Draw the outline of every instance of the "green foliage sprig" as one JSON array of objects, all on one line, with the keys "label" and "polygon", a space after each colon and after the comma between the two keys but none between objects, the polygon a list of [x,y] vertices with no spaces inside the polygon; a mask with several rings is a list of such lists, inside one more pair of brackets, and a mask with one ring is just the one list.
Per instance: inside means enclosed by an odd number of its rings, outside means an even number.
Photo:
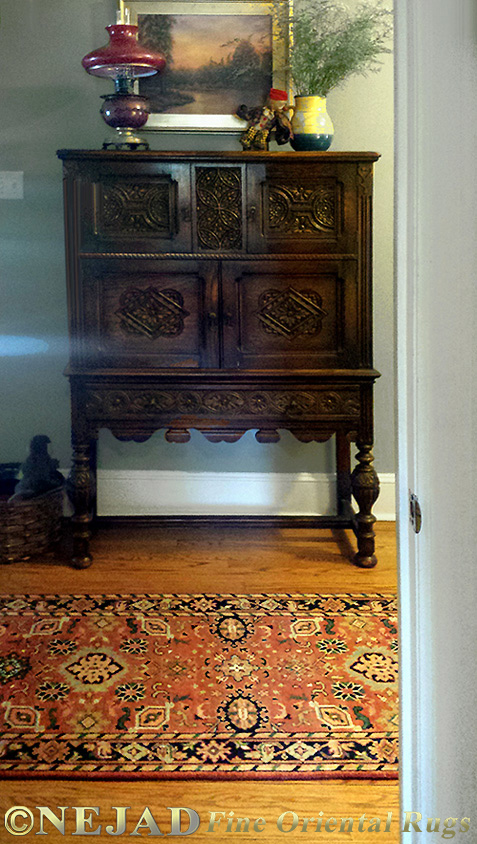
[{"label": "green foliage sprig", "polygon": [[363,2],[352,11],[342,4],[329,0],[295,0],[291,14],[289,4],[284,0],[272,0],[278,36],[289,43],[289,61],[287,69],[290,75],[296,94],[303,96],[317,95],[325,97],[332,88],[340,85],[350,76],[379,70],[380,64],[378,57],[382,54],[392,52],[388,46],[392,28],[392,12],[382,7],[381,0],[374,3]]}]

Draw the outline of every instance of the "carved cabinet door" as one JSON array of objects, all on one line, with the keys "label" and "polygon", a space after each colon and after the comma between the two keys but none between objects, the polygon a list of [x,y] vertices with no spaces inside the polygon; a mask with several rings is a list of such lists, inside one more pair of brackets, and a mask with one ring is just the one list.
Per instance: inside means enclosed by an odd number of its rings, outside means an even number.
[{"label": "carved cabinet door", "polygon": [[124,260],[114,259],[83,262],[81,283],[82,291],[81,311],[76,322],[84,325],[78,332],[76,349],[77,363],[102,368],[133,369],[178,367],[187,368],[218,367],[218,325],[217,321],[218,279],[217,263],[193,260]]},{"label": "carved cabinet door", "polygon": [[318,369],[354,366],[359,364],[359,345],[357,271],[356,261],[319,258],[306,260],[242,261],[225,262],[222,270],[224,357],[224,365],[228,368],[261,369]]},{"label": "carved cabinet door", "polygon": [[220,164],[203,162],[192,166],[191,182],[192,204],[193,211],[192,220],[193,247],[197,254],[212,255],[244,250],[246,246],[246,233],[244,209],[245,199],[245,164]]},{"label": "carved cabinet door", "polygon": [[154,252],[163,253],[191,250],[190,168],[188,164],[179,164],[139,162],[137,166],[109,160],[104,173],[101,164],[90,168],[86,178],[84,173],[79,184],[80,212],[78,218],[80,222],[79,238],[82,250],[100,253]]},{"label": "carved cabinet door", "polygon": [[247,205],[246,209],[248,248],[251,252],[320,253],[352,253],[357,251],[357,211],[355,186],[356,176],[356,164],[347,162],[331,165],[325,161],[316,163],[311,167],[304,163],[280,163],[279,156],[277,161],[262,164],[252,163],[247,166]]}]

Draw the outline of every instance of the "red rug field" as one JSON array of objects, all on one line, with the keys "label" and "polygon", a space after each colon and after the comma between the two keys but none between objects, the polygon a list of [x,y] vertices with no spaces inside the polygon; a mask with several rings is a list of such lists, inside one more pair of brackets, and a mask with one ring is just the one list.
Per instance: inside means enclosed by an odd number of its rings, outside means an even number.
[{"label": "red rug field", "polygon": [[251,778],[396,777],[398,727],[396,598],[390,595],[113,595],[77,596],[37,595],[0,597],[0,775],[29,777],[174,778]]}]

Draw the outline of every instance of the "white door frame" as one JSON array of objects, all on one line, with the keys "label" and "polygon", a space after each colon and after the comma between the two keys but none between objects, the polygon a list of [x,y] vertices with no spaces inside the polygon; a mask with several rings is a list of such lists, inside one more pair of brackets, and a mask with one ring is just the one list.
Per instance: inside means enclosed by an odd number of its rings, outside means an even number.
[{"label": "white door frame", "polygon": [[[477,826],[477,755],[474,746],[477,727],[477,540],[474,492],[477,467],[477,254],[477,14],[474,0],[395,0],[396,35],[395,56],[396,87],[396,321],[397,335],[399,591],[400,595],[402,723],[401,809],[422,813],[421,831],[426,832],[427,817],[441,818],[440,841],[445,818],[457,818],[455,840],[459,841],[460,818],[471,817],[471,829]],[[419,495],[423,516],[422,532],[416,537],[409,524],[409,490]],[[423,836],[413,829],[401,839],[408,844],[422,841]]]}]

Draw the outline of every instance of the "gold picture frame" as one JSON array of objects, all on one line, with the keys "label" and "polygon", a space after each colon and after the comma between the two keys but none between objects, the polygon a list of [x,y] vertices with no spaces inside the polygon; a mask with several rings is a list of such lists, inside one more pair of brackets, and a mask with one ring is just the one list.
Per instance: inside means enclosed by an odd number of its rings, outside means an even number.
[{"label": "gold picture frame", "polygon": [[223,0],[213,3],[203,0],[119,0],[119,7],[123,21],[128,11],[131,24],[139,24],[139,41],[166,54],[166,69],[162,74],[139,80],[138,90],[150,98],[151,112],[145,130],[165,130],[187,132],[242,132],[246,123],[234,115],[234,109],[244,102],[248,107],[262,104],[266,100],[267,88],[274,87],[289,91],[286,68],[288,47],[277,35],[271,4],[260,0]]}]

